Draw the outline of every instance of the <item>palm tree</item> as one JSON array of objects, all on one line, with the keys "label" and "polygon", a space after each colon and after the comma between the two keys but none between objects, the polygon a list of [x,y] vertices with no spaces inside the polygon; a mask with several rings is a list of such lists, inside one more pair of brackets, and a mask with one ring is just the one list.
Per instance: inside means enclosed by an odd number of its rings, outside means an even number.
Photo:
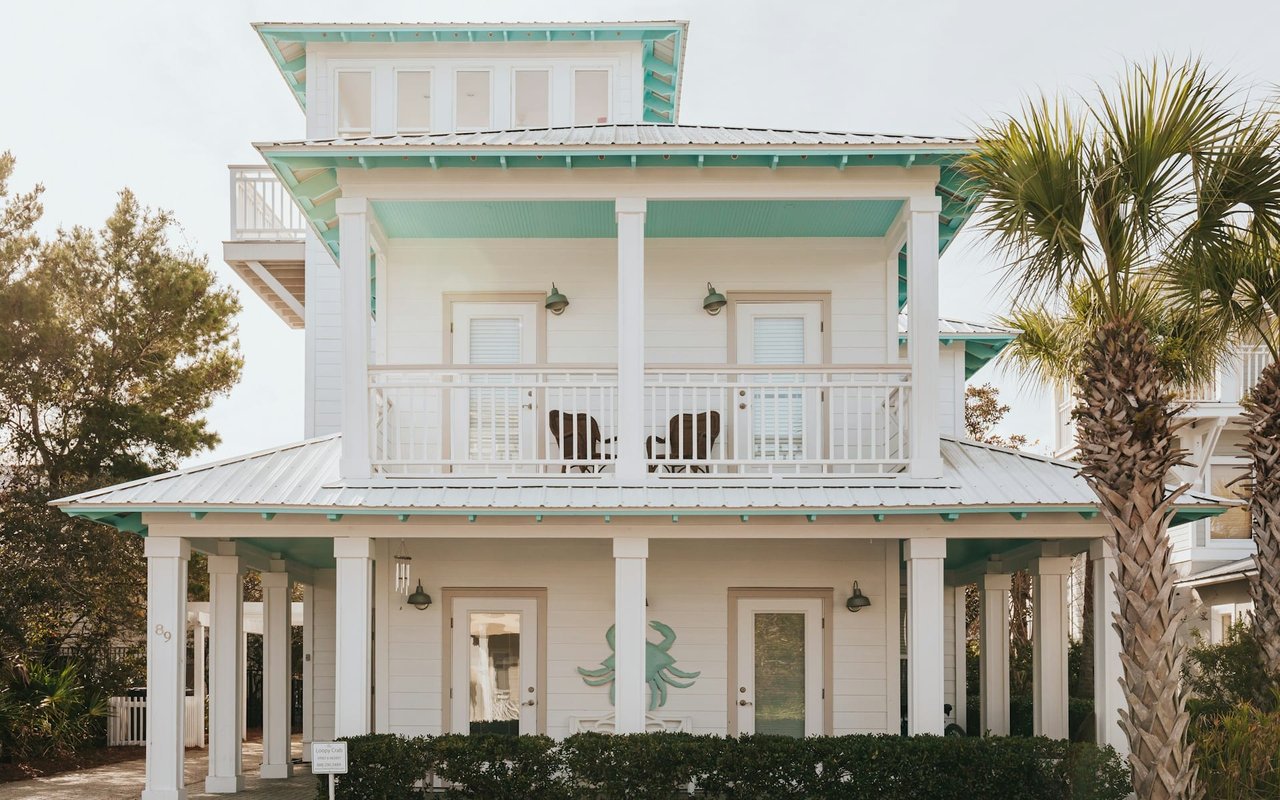
[{"label": "palm tree", "polygon": [[[1175,295],[1186,307],[1212,321],[1241,345],[1263,347],[1272,362],[1264,368],[1242,401],[1246,426],[1244,448],[1251,461],[1245,488],[1248,494],[1257,571],[1249,580],[1254,624],[1262,667],[1273,685],[1280,684],[1280,364],[1280,265],[1276,260],[1280,253],[1274,231],[1267,230],[1268,215],[1255,213],[1252,207],[1235,215],[1218,242],[1210,242],[1185,255],[1171,277]],[[1277,128],[1253,133],[1258,163],[1241,167],[1241,173],[1269,174],[1272,181],[1280,181],[1280,171],[1275,164],[1280,147]],[[1267,706],[1274,702],[1271,686],[1258,686],[1258,700]]]},{"label": "palm tree", "polygon": [[1168,487],[1172,468],[1184,462],[1177,438],[1177,388],[1205,380],[1213,371],[1221,341],[1197,315],[1171,306],[1164,276],[1173,258],[1198,250],[1200,241],[1220,235],[1222,220],[1236,212],[1238,183],[1220,177],[1241,131],[1254,129],[1259,122],[1239,104],[1229,82],[1193,62],[1135,67],[1111,90],[1099,88],[1091,101],[1045,97],[980,132],[981,142],[963,166],[985,193],[981,225],[1004,259],[1016,302],[1011,322],[1026,332],[1008,352],[1012,362],[1049,381],[1074,383],[1076,434],[1082,475],[1097,495],[1118,563],[1112,580],[1120,609],[1115,622],[1121,637],[1127,707],[1119,712],[1129,742],[1133,787],[1141,800],[1198,798],[1193,750],[1187,740],[1186,694],[1179,680],[1184,649],[1174,635],[1183,615],[1173,601],[1174,578],[1166,532],[1174,502],[1187,486]]}]

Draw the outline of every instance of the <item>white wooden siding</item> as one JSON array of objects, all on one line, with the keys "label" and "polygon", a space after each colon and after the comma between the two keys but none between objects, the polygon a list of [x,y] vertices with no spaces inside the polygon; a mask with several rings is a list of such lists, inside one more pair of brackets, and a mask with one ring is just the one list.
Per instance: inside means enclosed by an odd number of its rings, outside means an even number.
[{"label": "white wooden siding", "polygon": [[[899,713],[896,702],[897,653],[887,653],[886,641],[896,641],[896,615],[890,632],[886,620],[897,607],[885,600],[886,553],[897,558],[897,541],[742,541],[726,542],[653,540],[648,561],[648,616],[673,626],[678,638],[671,652],[681,669],[701,672],[692,689],[672,690],[662,716],[690,718],[696,733],[726,733],[728,588],[765,586],[830,587],[834,588],[833,635],[834,674],[829,677],[836,733],[898,731]],[[613,563],[609,540],[467,542],[459,540],[409,541],[415,572],[438,598],[440,587],[545,587],[547,591],[547,734],[567,736],[570,717],[610,714],[607,687],[586,687],[576,668],[596,668],[610,653],[603,635],[613,621]],[[377,601],[389,604],[388,669],[388,731],[409,735],[441,732],[442,673],[441,651],[445,609],[438,603],[423,612],[412,608],[385,586],[378,590]],[[874,604],[856,615],[842,606],[855,579]]]},{"label": "white wooden siding", "polygon": [[311,658],[314,687],[312,694],[313,702],[312,741],[331,741],[334,734],[336,650],[336,603],[335,586],[336,572],[332,570],[316,570],[312,595],[315,603]]},{"label": "white wooden siding", "polygon": [[306,382],[304,435],[308,438],[338,432],[341,428],[341,303],[339,272],[330,253],[313,232],[308,230],[306,243],[305,298],[306,331],[305,336]]},{"label": "white wooden siding", "polygon": [[[882,363],[888,326],[885,316],[882,245],[878,240],[792,239],[654,239],[646,241],[646,360],[650,363],[724,364],[728,359],[728,315],[709,316],[700,308],[708,280],[722,292],[761,290],[781,292],[831,291],[833,363]],[[611,239],[488,240],[394,240],[389,251],[386,297],[389,363],[440,363],[443,353],[443,292],[483,292],[547,291],[554,280],[572,303],[565,315],[547,318],[548,362],[610,364],[616,362],[616,243]]]}]

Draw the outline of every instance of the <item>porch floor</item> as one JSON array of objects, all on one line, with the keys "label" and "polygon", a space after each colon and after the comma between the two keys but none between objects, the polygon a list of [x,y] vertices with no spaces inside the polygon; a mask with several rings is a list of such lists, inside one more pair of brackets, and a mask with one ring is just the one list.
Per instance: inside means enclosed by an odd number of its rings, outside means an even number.
[{"label": "porch floor", "polygon": [[[0,800],[138,800],[144,783],[145,760],[140,759],[26,781],[0,784]],[[207,795],[203,790],[207,769],[208,749],[192,749],[187,751],[184,770],[189,800],[209,800],[213,798],[251,797],[255,800],[310,800],[315,794],[315,780],[306,764],[295,764],[295,776],[287,780],[262,780],[257,775],[262,753],[261,740],[244,743],[245,790],[237,795]],[[296,758],[301,757],[301,742],[299,737],[294,737],[291,754]]]}]

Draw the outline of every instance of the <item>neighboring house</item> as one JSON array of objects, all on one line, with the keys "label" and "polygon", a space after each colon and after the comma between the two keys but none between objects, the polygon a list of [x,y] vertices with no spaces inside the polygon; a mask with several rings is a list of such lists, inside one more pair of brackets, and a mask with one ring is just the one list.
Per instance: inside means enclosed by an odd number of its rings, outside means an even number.
[{"label": "neighboring house", "polygon": [[[1250,516],[1247,507],[1239,503],[1222,514],[1170,527],[1171,557],[1181,576],[1178,584],[1188,605],[1187,631],[1198,630],[1206,642],[1219,643],[1230,623],[1223,625],[1223,620],[1244,619],[1253,608],[1248,595],[1248,575],[1254,571]],[[1178,477],[1195,489],[1239,501],[1243,490],[1236,482],[1248,470],[1248,459],[1243,450],[1244,430],[1240,400],[1256,383],[1260,373],[1271,359],[1264,347],[1238,347],[1220,368],[1211,384],[1184,395],[1186,425],[1179,431],[1179,444],[1188,451],[1188,465],[1177,469]],[[1056,455],[1065,458],[1073,457],[1075,444],[1069,393],[1060,388],[1056,394]]]},{"label": "neighboring house", "polygon": [[[1035,732],[1067,737],[1067,574],[1071,555],[1092,548],[1100,576],[1114,569],[1093,496],[1068,463],[963,441],[963,383],[1017,332],[938,318],[938,260],[976,205],[954,165],[976,143],[964,138],[678,125],[687,25],[683,22],[553,24],[262,24],[255,27],[306,117],[305,139],[257,144],[268,167],[232,168],[233,227],[225,258],[290,326],[306,328],[305,441],[59,500],[63,510],[146,535],[149,564],[149,800],[182,797],[181,710],[186,559],[192,549],[211,554],[209,791],[240,790],[241,573],[263,570],[265,679],[264,778],[288,776],[288,583],[304,584],[306,741],[378,731],[412,734],[489,731],[566,735],[579,730],[816,734],[943,732],[946,705],[981,695],[984,729],[1008,732],[1008,573],[1024,566],[1036,574]],[[1120,747],[1119,645],[1109,624],[1098,627],[1098,738]],[[983,590],[983,685],[965,686],[963,585],[977,581]],[[1222,512],[1221,500],[1191,492],[1177,506],[1183,520]],[[1115,601],[1099,591],[1100,621]]]}]

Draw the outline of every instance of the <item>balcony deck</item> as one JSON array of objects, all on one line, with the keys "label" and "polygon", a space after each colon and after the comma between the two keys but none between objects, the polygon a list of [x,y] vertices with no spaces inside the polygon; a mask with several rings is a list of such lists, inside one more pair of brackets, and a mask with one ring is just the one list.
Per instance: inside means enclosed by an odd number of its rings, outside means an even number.
[{"label": "balcony deck", "polygon": [[273,172],[265,166],[231,165],[230,170],[230,236],[224,243],[224,260],[291,328],[300,329],[304,324],[306,219]]}]

